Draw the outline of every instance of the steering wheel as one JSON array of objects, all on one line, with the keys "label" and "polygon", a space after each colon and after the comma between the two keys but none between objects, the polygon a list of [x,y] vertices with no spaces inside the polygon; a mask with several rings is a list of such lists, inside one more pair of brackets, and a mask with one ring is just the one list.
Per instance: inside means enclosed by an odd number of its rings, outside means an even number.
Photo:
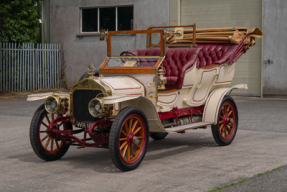
[{"label": "steering wheel", "polygon": [[[137,55],[131,52],[127,51],[124,51],[120,53],[120,56],[137,56]],[[122,62],[126,62],[126,59],[122,58],[121,57]],[[140,60],[136,58],[137,62],[140,63]]]},{"label": "steering wheel", "polygon": [[131,52],[127,51],[124,51],[120,53],[120,56],[137,56],[137,55]]}]

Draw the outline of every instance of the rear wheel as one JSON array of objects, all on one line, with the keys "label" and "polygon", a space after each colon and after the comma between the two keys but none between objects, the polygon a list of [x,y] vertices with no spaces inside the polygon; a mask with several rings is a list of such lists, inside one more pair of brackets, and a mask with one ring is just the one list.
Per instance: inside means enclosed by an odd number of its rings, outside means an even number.
[{"label": "rear wheel", "polygon": [[238,123],[238,114],[237,107],[233,99],[229,96],[225,96],[221,103],[218,113],[218,120],[216,125],[212,125],[212,130],[213,136],[217,144],[221,146],[229,145],[233,140],[235,137],[237,131]]},{"label": "rear wheel", "polygon": [[[69,149],[69,145],[66,145],[64,141],[60,140],[58,136],[54,133],[53,133],[48,129],[48,125],[58,116],[55,114],[49,114],[45,109],[44,105],[41,105],[37,110],[34,115],[31,122],[30,129],[30,142],[33,149],[36,155],[40,158],[47,161],[51,161],[60,159],[67,151]],[[57,129],[62,130],[68,130],[68,129],[72,130],[72,126],[71,123],[66,122],[68,123],[61,123],[56,125]]]},{"label": "rear wheel", "polygon": [[158,132],[160,133],[153,132],[155,133],[151,133],[150,136],[152,139],[157,140],[161,140],[165,138],[168,134],[169,133],[162,132]]},{"label": "rear wheel", "polygon": [[145,114],[139,108],[133,107],[127,107],[122,110],[119,113],[116,117],[112,125],[109,138],[109,147],[110,155],[115,166],[123,171],[129,171],[134,169],[138,167],[143,159],[145,155],[147,149],[149,132],[147,120]]}]

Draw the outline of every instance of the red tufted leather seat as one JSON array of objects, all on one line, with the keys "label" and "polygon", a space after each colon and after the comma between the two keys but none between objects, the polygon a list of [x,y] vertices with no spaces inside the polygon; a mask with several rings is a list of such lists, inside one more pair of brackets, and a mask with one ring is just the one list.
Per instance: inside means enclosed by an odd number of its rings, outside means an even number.
[{"label": "red tufted leather seat", "polygon": [[197,58],[197,54],[199,53],[200,49],[198,48],[169,48],[171,49],[166,49],[166,56],[163,62],[163,66],[166,70],[166,72],[165,76],[167,79],[166,88],[169,89],[173,89],[178,88],[176,89],[181,89],[183,83],[185,71],[194,65]]},{"label": "red tufted leather seat", "polygon": [[[151,49],[132,49],[128,51],[131,52],[139,56],[160,56],[160,49],[153,48]],[[154,59],[142,58],[141,61],[141,66],[154,66],[155,62],[155,60]]]},{"label": "red tufted leather seat", "polygon": [[[184,78],[184,75],[185,71],[194,65],[197,58],[197,54],[199,53],[200,49],[201,48],[167,48],[166,51],[166,56],[163,62],[163,66],[166,70],[166,72],[165,76],[167,79],[166,88],[169,89],[180,89],[182,86]],[[159,56],[160,54],[160,49],[153,48],[151,49],[133,49],[128,51],[131,52],[139,56]],[[146,64],[142,64],[146,66],[148,65]]]},{"label": "red tufted leather seat", "polygon": [[[181,89],[183,83],[185,71],[194,65],[197,60],[197,68],[201,68],[209,66],[213,64],[222,64],[228,61],[227,60],[236,49],[238,45],[222,44],[197,44],[197,48],[166,48],[166,56],[163,62],[163,65],[166,70],[165,78],[167,78],[166,89]],[[150,49],[133,49],[129,51],[137,55],[142,56],[160,56],[160,49],[156,48],[152,48]],[[149,60],[145,59],[142,63],[143,66],[149,66]],[[154,63],[153,61],[152,67]]]},{"label": "red tufted leather seat", "polygon": [[238,46],[239,45],[223,44],[197,44],[197,48],[201,48],[201,50],[198,55],[197,64],[197,68],[200,68],[209,66],[213,64],[222,64],[226,62],[227,62],[227,60],[236,49]]}]

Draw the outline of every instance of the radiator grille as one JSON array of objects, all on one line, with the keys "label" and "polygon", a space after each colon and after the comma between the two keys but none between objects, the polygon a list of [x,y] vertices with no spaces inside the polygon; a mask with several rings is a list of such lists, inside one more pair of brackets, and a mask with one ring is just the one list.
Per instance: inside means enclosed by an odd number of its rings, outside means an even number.
[{"label": "radiator grille", "polygon": [[98,94],[102,92],[99,90],[75,90],[73,93],[73,114],[75,121],[82,122],[94,122],[99,119],[94,117],[89,113],[88,106],[89,102],[98,95]]}]

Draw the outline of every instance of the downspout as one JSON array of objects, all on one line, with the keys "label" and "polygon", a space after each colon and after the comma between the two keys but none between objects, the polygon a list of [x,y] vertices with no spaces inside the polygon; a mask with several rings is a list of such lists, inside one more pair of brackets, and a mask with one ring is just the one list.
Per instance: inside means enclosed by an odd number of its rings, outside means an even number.
[{"label": "downspout", "polygon": [[42,43],[42,21],[40,17],[40,7],[39,0],[37,0],[37,10],[38,14],[39,26],[40,40],[40,43]]},{"label": "downspout", "polygon": [[182,0],[178,0],[178,26],[182,25],[181,24],[181,13],[180,10],[181,12],[180,1]]}]

